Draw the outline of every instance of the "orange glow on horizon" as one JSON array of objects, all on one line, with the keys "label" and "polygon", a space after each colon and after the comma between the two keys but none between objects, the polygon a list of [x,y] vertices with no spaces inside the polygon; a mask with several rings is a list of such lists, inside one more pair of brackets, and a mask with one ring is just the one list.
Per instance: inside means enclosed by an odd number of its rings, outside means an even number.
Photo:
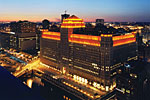
[{"label": "orange glow on horizon", "polygon": [[[55,16],[46,16],[48,15],[44,16],[45,15],[41,16],[42,15],[34,16],[36,15],[30,16],[32,15],[28,16],[30,15],[22,16],[24,15],[12,14],[14,15],[9,15],[5,16],[7,15],[2,15],[0,19],[0,22],[9,22],[23,20],[27,20],[33,22],[42,22],[42,20],[47,19],[51,22],[60,22],[61,19],[57,16],[53,17]],[[87,17],[89,18],[85,17],[83,18],[84,22],[95,22],[95,19],[97,19],[97,17],[92,18],[94,17]],[[107,22],[113,21],[113,19],[109,20],[111,19],[107,20],[109,18],[102,18],[105,19],[105,22],[109,21]]]},{"label": "orange glow on horizon", "polygon": [[60,22],[60,18],[57,18],[57,16],[49,16],[45,15],[47,16],[41,15],[36,16],[38,15],[27,15],[21,14],[23,15],[14,14],[12,15],[2,15],[0,19],[1,22],[9,22],[23,20],[21,21],[26,20],[33,22],[42,22],[42,20],[47,19],[51,22]]}]

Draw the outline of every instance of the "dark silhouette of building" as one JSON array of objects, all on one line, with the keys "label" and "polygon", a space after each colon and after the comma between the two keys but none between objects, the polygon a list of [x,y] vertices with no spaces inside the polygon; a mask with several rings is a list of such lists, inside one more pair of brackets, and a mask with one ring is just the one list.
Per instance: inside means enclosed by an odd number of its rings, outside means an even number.
[{"label": "dark silhouette of building", "polygon": [[149,96],[150,97],[148,93],[149,93],[150,89],[150,79],[149,75],[150,76],[149,72],[150,70],[149,68],[150,64],[142,60],[135,60],[137,61],[133,60],[135,61],[130,61],[124,64],[125,65],[121,68],[123,69],[118,70],[117,81],[116,80],[117,86],[116,90],[117,90],[116,94],[117,96],[117,100],[149,100]]},{"label": "dark silhouette of building", "polygon": [[113,90],[113,89],[116,85],[116,79],[117,69],[121,67],[124,62],[134,59],[137,59],[136,52],[136,39],[135,34],[130,33],[126,34],[122,34],[108,33],[102,32],[100,31],[90,30],[91,34],[87,34],[85,33],[89,33],[86,29],[83,20],[73,15],[73,16],[63,20],[63,22],[61,26],[60,32],[49,31],[43,31],[42,35],[41,44],[41,62],[45,64],[55,68],[59,70],[64,74],[69,75],[76,80],[93,86],[101,90],[106,91]]},{"label": "dark silhouette of building", "polygon": [[145,47],[144,51],[145,50],[144,54],[145,52],[145,59],[149,61],[147,62],[150,62],[150,45],[148,43]]},{"label": "dark silhouette of building", "polygon": [[143,38],[143,36],[140,36],[138,32],[136,36],[137,37],[137,41],[138,55],[139,59],[144,59],[142,60],[149,61],[150,63],[150,51],[149,53],[150,49],[150,45],[148,41],[145,45],[142,40]]},{"label": "dark silhouette of building", "polygon": [[100,24],[104,25],[104,19],[96,19],[96,25]]},{"label": "dark silhouette of building", "polygon": [[43,29],[49,29],[50,22],[46,19],[45,18],[42,22]]}]

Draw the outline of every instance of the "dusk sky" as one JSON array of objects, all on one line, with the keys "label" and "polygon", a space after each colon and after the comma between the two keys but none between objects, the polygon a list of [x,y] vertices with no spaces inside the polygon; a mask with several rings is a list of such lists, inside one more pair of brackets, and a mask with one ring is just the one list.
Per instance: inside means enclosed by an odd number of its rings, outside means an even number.
[{"label": "dusk sky", "polygon": [[0,21],[16,21],[21,20],[38,21],[42,21],[43,19],[47,19],[51,21],[59,21],[60,17],[60,14],[64,13],[65,10],[67,10],[67,13],[76,15],[81,18],[85,20],[83,21],[95,21],[95,19],[100,18],[102,18],[106,20],[107,21],[131,21],[146,22],[150,22],[150,0],[0,0]]}]

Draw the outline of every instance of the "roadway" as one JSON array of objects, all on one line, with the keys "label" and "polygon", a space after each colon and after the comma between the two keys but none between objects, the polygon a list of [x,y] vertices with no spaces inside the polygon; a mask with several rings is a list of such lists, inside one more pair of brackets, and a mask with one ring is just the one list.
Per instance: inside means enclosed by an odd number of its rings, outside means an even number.
[{"label": "roadway", "polygon": [[52,68],[49,66],[44,65],[40,63],[40,59],[39,58],[35,60],[34,60],[22,68],[23,69],[19,71],[15,73],[14,72],[14,76],[18,77],[22,75],[27,71],[35,70],[42,73],[43,74],[45,74],[56,79],[60,79],[58,78],[62,79],[62,83],[82,93],[92,98],[94,98],[95,94],[98,94],[95,96],[101,97],[101,96],[106,94],[106,92],[101,91],[88,84],[82,83],[75,80],[73,78],[66,75],[63,75],[59,70]]},{"label": "roadway", "polygon": [[16,71],[13,75],[16,77],[18,77],[18,75],[23,74],[26,70],[30,70],[29,71],[33,69],[37,69],[35,68],[38,67],[40,63],[40,59],[35,59],[37,60],[34,60],[27,64],[26,66],[22,67],[23,68],[19,71]]}]

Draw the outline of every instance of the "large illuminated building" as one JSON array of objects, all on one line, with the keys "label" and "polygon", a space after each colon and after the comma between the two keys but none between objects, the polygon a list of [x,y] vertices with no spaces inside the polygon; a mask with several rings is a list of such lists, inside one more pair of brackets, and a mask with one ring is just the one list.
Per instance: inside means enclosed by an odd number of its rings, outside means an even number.
[{"label": "large illuminated building", "polygon": [[86,28],[84,23],[83,20],[73,15],[68,18],[63,20],[61,27],[60,32],[46,31],[46,30],[42,32],[41,47],[41,63],[48,65],[55,68],[59,70],[64,74],[68,75],[74,79],[75,80],[82,82],[86,84],[89,84],[101,90],[106,91],[112,90],[116,85],[116,77],[115,77],[117,73],[116,70],[121,67],[123,63],[129,60],[135,59],[137,58],[136,53],[136,39],[135,34],[129,33],[124,34],[106,33],[101,32],[93,30],[89,35],[87,31],[83,31],[87,29]]}]

